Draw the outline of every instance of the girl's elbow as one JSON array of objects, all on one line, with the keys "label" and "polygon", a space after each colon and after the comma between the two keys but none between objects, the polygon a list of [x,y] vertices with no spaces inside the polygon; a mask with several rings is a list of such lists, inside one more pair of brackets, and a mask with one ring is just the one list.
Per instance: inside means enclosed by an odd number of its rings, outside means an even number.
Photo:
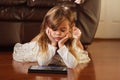
[{"label": "girl's elbow", "polygon": [[70,68],[75,68],[78,64],[79,63],[75,62],[72,64],[68,64],[67,67]]}]

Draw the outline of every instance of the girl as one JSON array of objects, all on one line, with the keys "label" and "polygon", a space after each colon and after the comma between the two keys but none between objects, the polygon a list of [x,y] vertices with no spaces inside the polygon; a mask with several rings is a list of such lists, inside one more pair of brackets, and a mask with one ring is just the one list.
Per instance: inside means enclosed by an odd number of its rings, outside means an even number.
[{"label": "girl", "polygon": [[71,11],[70,7],[63,5],[54,7],[48,11],[44,18],[41,26],[41,30],[40,32],[31,42],[23,44],[17,43],[14,47],[13,55],[13,59],[20,62],[35,62],[37,61],[40,66],[47,65],[63,66],[67,66],[68,68],[72,68],[76,67],[79,63],[85,63],[90,61],[90,59],[87,52],[83,50],[83,47],[80,41],[81,31],[76,27],[75,26],[75,16],[73,12]]}]

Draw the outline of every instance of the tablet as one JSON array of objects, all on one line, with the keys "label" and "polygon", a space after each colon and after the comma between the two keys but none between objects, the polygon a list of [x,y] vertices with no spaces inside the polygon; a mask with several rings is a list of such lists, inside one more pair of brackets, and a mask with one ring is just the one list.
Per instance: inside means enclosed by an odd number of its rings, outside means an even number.
[{"label": "tablet", "polygon": [[57,66],[43,66],[33,65],[35,66],[30,66],[28,70],[29,73],[54,73],[63,74],[67,74],[67,67]]}]

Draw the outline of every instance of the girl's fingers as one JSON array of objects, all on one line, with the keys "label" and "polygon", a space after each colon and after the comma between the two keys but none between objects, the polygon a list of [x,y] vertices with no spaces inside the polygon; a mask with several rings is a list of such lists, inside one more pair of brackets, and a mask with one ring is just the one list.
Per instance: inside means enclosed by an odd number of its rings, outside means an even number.
[{"label": "girl's fingers", "polygon": [[55,42],[55,41],[51,35],[50,28],[47,28],[46,31],[46,33],[51,42]]},{"label": "girl's fingers", "polygon": [[70,32],[63,38],[66,40],[68,40],[71,36],[72,38],[72,34]]},{"label": "girl's fingers", "polygon": [[48,27],[46,30],[46,34],[48,35]]},{"label": "girl's fingers", "polygon": [[46,33],[50,39],[51,36],[49,28],[47,28],[46,31]]},{"label": "girl's fingers", "polygon": [[79,28],[75,27],[73,27],[73,37],[76,38],[80,38],[81,34],[81,32]]}]

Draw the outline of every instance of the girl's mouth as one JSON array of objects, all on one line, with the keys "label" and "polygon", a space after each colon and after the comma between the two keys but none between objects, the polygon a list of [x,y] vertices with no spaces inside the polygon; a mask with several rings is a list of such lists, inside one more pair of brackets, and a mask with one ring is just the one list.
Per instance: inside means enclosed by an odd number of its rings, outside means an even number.
[{"label": "girl's mouth", "polygon": [[57,41],[61,40],[63,38],[59,37],[55,37],[54,39]]}]

